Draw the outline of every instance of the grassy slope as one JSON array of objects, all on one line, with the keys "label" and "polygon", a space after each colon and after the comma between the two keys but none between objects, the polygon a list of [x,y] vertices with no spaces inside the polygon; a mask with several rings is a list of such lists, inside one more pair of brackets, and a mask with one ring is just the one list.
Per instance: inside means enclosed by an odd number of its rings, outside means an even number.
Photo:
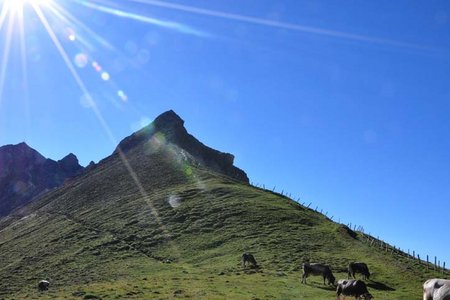
[{"label": "grassy slope", "polygon": [[[111,157],[87,174],[48,194],[22,211],[17,217],[0,220],[0,296],[9,299],[58,298],[77,299],[95,296],[104,299],[189,297],[199,299],[334,299],[333,289],[322,286],[320,278],[309,277],[307,286],[300,284],[300,264],[305,261],[329,263],[332,267],[337,278],[346,278],[345,268],[349,261],[366,261],[374,274],[368,289],[379,299],[421,299],[421,282],[438,274],[428,273],[412,262],[370,246],[359,238],[354,239],[340,226],[284,197],[235,182],[229,179],[189,165],[178,152],[171,150],[162,152],[142,146],[128,153],[130,163],[145,191],[140,190],[118,157]],[[261,266],[261,270],[243,269],[240,265],[240,255],[246,251],[253,252]],[[47,277],[53,282],[50,291],[43,293],[36,292],[36,282]]]}]

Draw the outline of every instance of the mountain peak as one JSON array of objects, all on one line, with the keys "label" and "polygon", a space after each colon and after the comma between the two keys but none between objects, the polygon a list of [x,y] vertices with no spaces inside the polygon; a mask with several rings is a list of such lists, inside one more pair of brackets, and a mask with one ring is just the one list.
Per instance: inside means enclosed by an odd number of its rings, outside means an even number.
[{"label": "mountain peak", "polygon": [[58,164],[62,170],[66,173],[68,177],[72,177],[77,175],[81,173],[83,171],[83,167],[79,165],[79,162],[77,156],[72,153],[70,153],[67,155],[62,159],[58,161]]},{"label": "mountain peak", "polygon": [[10,144],[0,147],[0,162],[4,160],[10,160],[14,157],[20,157],[24,160],[31,160],[37,163],[42,163],[46,160],[41,154],[24,142],[16,144]]},{"label": "mountain peak", "polygon": [[172,110],[170,110],[163,113],[156,118],[152,123],[154,127],[161,129],[166,128],[183,127],[184,125],[184,120],[181,119],[178,114],[177,114]]},{"label": "mountain peak", "polygon": [[0,151],[11,150],[11,149],[23,151],[26,150],[34,150],[29,145],[24,142],[21,142],[17,144],[11,144],[5,145],[0,147]]},{"label": "mountain peak", "polygon": [[22,142],[20,143],[19,143],[16,145],[15,146],[19,148],[31,148],[26,142]]},{"label": "mountain peak", "polygon": [[149,125],[131,135],[120,142],[115,152],[119,151],[126,152],[150,140],[154,135],[158,133],[163,135],[167,143],[173,144],[186,151],[191,155],[202,165],[214,171],[228,176],[240,181],[248,183],[249,180],[245,172],[233,165],[234,157],[232,154],[220,152],[205,145],[196,139],[195,137],[188,133],[184,126],[184,120],[179,117],[173,110],[169,110],[160,115]]}]

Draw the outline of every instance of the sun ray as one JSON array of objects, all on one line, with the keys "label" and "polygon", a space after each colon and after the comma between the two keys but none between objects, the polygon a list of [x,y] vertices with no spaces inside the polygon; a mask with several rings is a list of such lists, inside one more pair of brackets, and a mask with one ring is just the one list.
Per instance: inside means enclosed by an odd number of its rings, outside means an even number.
[{"label": "sun ray", "polygon": [[83,23],[81,22],[60,5],[56,4],[58,3],[53,3],[53,5],[49,6],[49,8],[54,15],[62,21],[66,23],[67,24],[71,24],[76,26],[80,28],[91,36],[100,44],[104,47],[108,49],[113,50],[114,48],[108,41],[92,30],[87,26]]},{"label": "sun ray", "polygon": [[224,19],[265,26],[313,34],[362,42],[365,42],[403,48],[410,48],[420,50],[436,50],[429,47],[421,45],[399,41],[381,38],[355,34],[351,33],[338,31],[317,27],[307,26],[283,22],[237,14],[207,9],[159,0],[128,0],[132,2],[150,5],[170,9],[196,14]]},{"label": "sun ray", "polygon": [[[93,110],[97,118],[112,143],[117,145],[118,143],[111,130],[95,102],[90,95],[90,93],[62,45],[39,6],[32,4],[33,8],[50,37],[55,46],[62,57],[72,76],[83,93],[88,97],[91,102]],[[139,190],[141,195],[151,210],[151,212],[158,224],[165,234],[168,239],[171,236],[169,231],[160,218],[157,208],[153,204],[149,195],[143,186],[139,178],[129,162],[123,151],[118,147],[118,154],[123,163]],[[173,244],[173,247],[177,248]]]},{"label": "sun ray", "polygon": [[209,33],[199,30],[184,24],[170,21],[166,21],[154,18],[117,9],[100,5],[85,1],[79,1],[79,3],[89,8],[94,9],[98,11],[110,14],[118,17],[130,19],[150,24],[180,32],[180,33],[187,34],[199,37],[205,38],[212,37]]},{"label": "sun ray", "polygon": [[[55,3],[48,7],[49,11],[60,21],[64,23],[68,27],[74,27],[80,28],[90,36],[94,38],[96,42],[97,42],[104,47],[108,49],[113,49],[113,46],[109,42],[104,39],[81,22],[61,6]],[[94,46],[83,38],[77,35],[77,40],[83,44],[83,46],[93,51]]]},{"label": "sun ray", "polygon": [[22,89],[24,94],[25,116],[26,114],[27,130],[30,128],[30,123],[31,115],[29,101],[29,92],[27,64],[27,55],[26,50],[27,48],[25,36],[24,15],[23,9],[18,11],[17,18],[20,43],[21,70],[22,78]]},{"label": "sun ray", "polygon": [[[87,33],[91,37],[93,37],[96,42],[107,49],[115,52],[120,54],[116,47],[114,46],[105,39],[95,32],[85,24],[81,22],[60,5],[54,3],[49,9],[53,15],[57,18],[67,26],[69,27],[74,25],[79,28],[83,31]],[[91,48],[85,44],[84,47]],[[127,62],[132,63],[131,60]],[[84,48],[80,50],[85,50]]]},{"label": "sun ray", "polygon": [[0,15],[0,31],[2,30],[3,26],[5,20],[9,10],[8,7],[7,3],[3,3],[2,9]]},{"label": "sun ray", "polygon": [[3,97],[4,87],[6,77],[8,62],[9,57],[11,48],[12,35],[13,27],[14,16],[10,14],[8,17],[8,23],[6,31],[6,38],[4,51],[2,57],[0,73],[0,109],[1,107]]}]

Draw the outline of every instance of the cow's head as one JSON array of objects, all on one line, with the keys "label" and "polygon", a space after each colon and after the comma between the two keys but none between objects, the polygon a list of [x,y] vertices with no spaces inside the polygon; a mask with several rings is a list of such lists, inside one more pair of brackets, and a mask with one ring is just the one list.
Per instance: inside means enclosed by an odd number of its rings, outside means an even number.
[{"label": "cow's head", "polygon": [[366,293],[361,296],[363,296],[365,300],[369,300],[374,298],[370,293]]},{"label": "cow's head", "polygon": [[334,286],[337,286],[336,281],[336,279],[333,274],[329,274],[328,279],[328,283]]}]

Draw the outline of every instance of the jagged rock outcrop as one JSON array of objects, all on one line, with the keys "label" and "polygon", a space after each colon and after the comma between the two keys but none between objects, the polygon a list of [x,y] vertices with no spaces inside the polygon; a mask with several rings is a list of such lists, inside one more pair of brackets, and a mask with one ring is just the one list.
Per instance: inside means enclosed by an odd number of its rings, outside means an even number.
[{"label": "jagged rock outcrop", "polygon": [[205,145],[199,141],[193,136],[188,133],[184,126],[184,121],[174,111],[170,110],[160,115],[149,125],[131,135],[120,142],[115,152],[116,154],[120,150],[125,153],[137,146],[150,140],[156,135],[162,136],[166,142],[171,143],[186,151],[200,164],[214,171],[228,176],[240,181],[248,183],[249,179],[244,171],[234,166],[234,157],[232,154],[220,152]]},{"label": "jagged rock outcrop", "polygon": [[58,164],[61,169],[67,174],[71,177],[80,173],[83,169],[79,164],[78,158],[72,153],[70,153],[62,159],[58,161]]},{"label": "jagged rock outcrop", "polygon": [[6,215],[14,209],[30,202],[36,196],[47,190],[61,185],[66,179],[71,178],[83,172],[84,168],[79,165],[77,157],[73,154],[68,155],[58,162],[46,158],[25,143],[21,143],[16,145],[7,145],[0,148],[0,216]]}]

